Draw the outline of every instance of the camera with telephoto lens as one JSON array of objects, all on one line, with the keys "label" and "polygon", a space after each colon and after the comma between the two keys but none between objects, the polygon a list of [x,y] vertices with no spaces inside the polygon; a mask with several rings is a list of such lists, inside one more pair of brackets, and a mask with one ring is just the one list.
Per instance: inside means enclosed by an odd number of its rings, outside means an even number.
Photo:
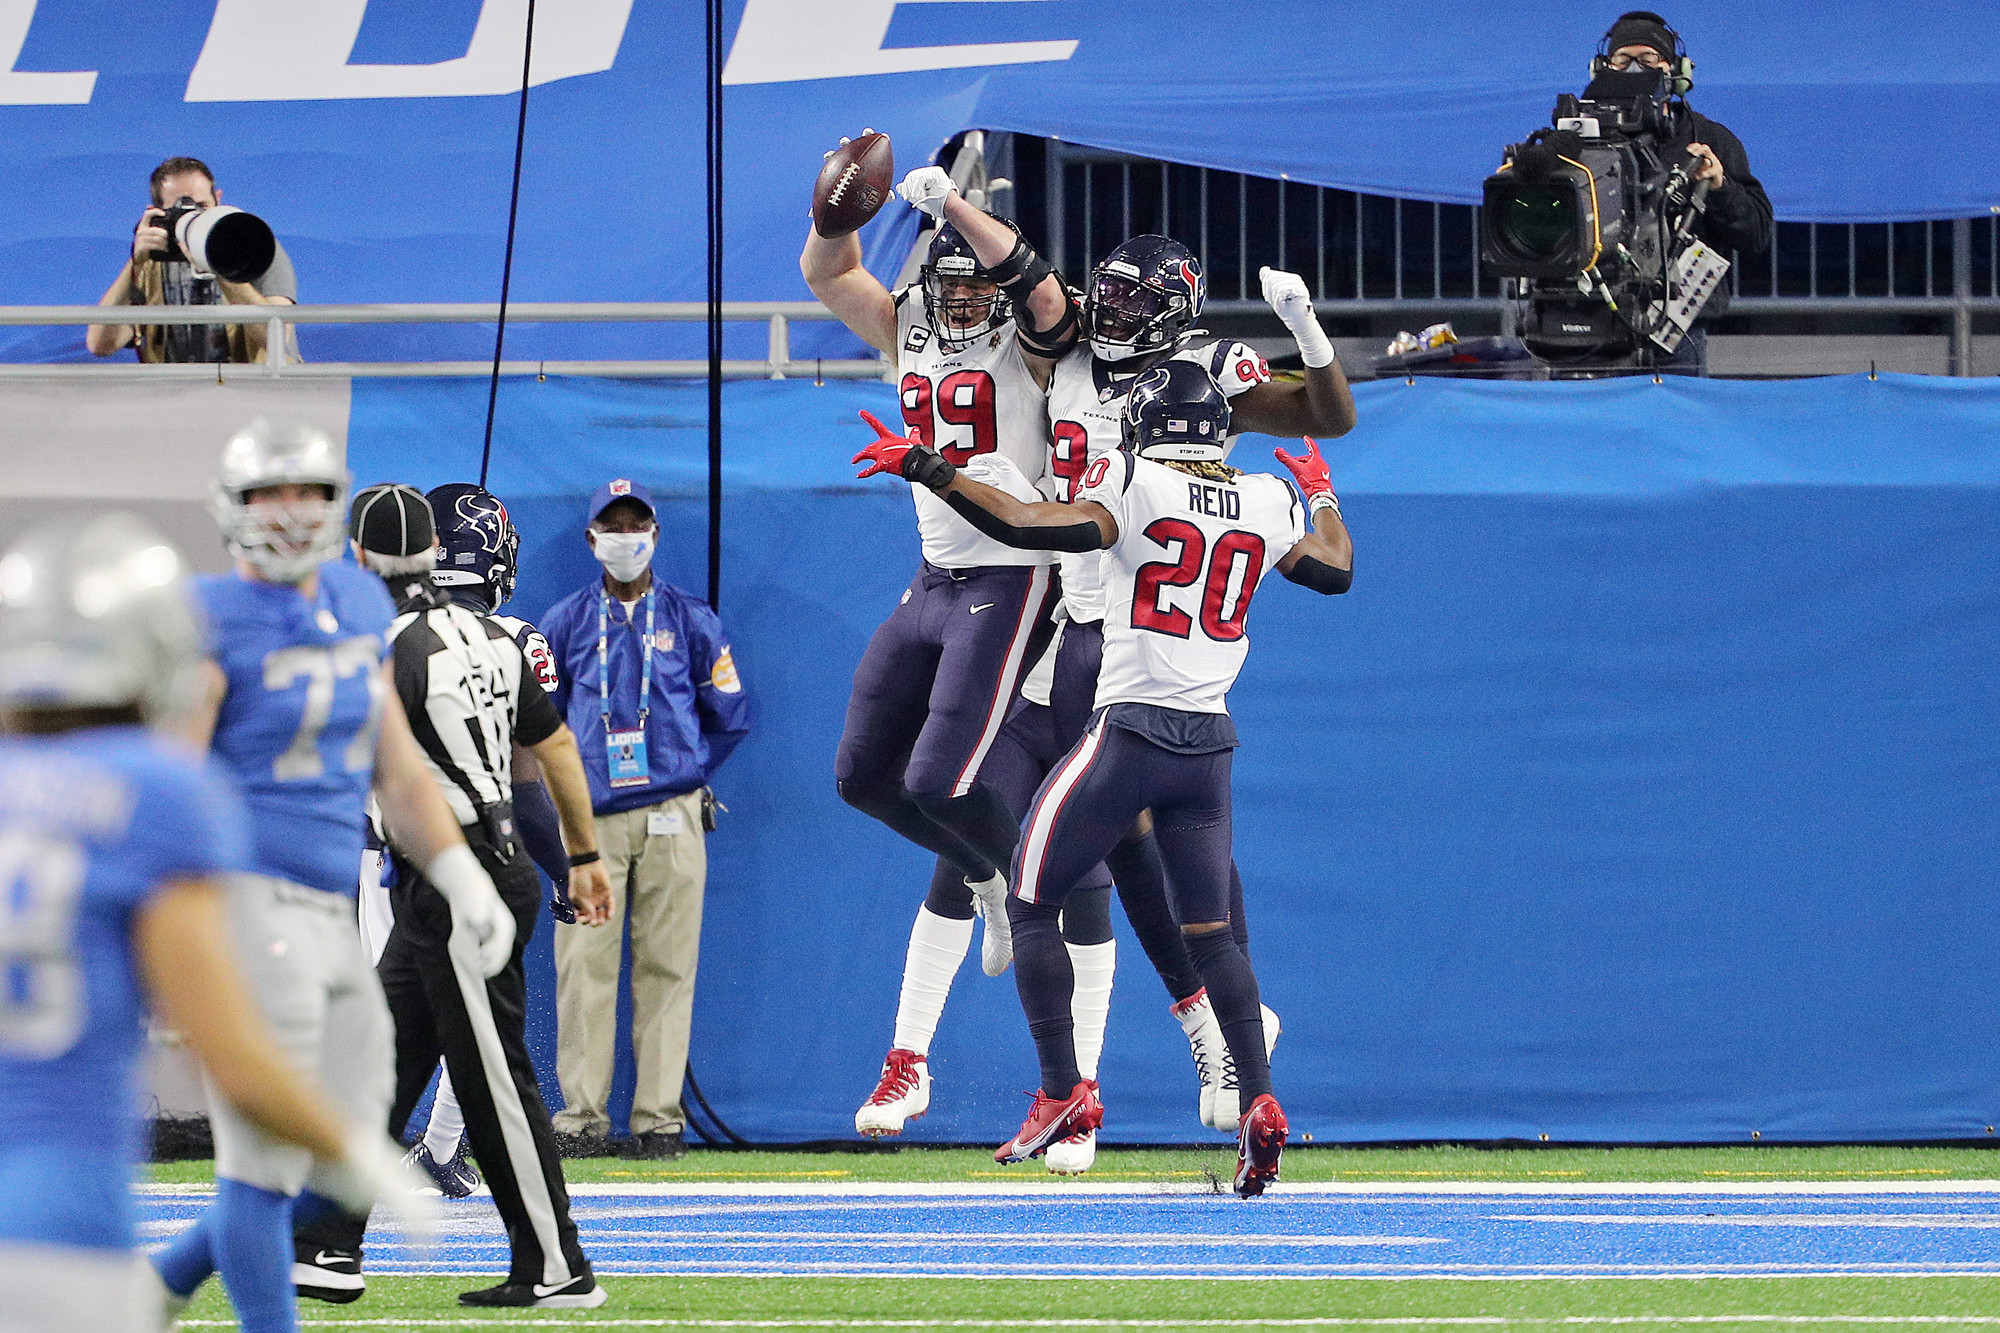
[{"label": "camera with telephoto lens", "polygon": [[1706,204],[1707,184],[1694,182],[1675,149],[1668,109],[1669,73],[1642,68],[1598,72],[1582,97],[1564,93],[1557,102],[1552,125],[1507,148],[1503,168],[1485,180],[1481,222],[1481,260],[1490,272],[1515,282],[1525,303],[1519,328],[1528,350],[1552,364],[1594,369],[1641,368],[1668,360],[1728,268],[1728,261],[1694,238],[1693,230]]},{"label": "camera with telephoto lens", "polygon": [[263,220],[240,209],[224,206],[203,207],[184,194],[169,206],[153,210],[154,224],[167,231],[167,248],[150,252],[149,258],[163,262],[188,262],[198,277],[218,277],[231,282],[251,282],[263,276],[275,259],[276,243],[272,230]]}]

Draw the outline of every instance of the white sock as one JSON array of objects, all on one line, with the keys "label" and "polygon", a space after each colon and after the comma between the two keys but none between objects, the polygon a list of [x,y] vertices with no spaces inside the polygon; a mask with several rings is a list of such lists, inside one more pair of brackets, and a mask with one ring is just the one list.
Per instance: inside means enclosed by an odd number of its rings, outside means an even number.
[{"label": "white sock", "polygon": [[1074,1025],[1074,1048],[1079,1072],[1086,1080],[1095,1080],[1107,1025],[1109,1004],[1114,981],[1116,944],[1112,940],[1093,945],[1066,944],[1074,975],[1072,1010]]},{"label": "white sock", "polygon": [[464,1118],[447,1069],[441,1069],[436,1097],[424,1137],[424,1143],[434,1160],[441,1165],[447,1163],[456,1154],[463,1132]]},{"label": "white sock", "polygon": [[974,920],[947,918],[933,913],[925,906],[919,909],[911,933],[900,992],[893,1046],[926,1056],[955,976],[971,946]]}]

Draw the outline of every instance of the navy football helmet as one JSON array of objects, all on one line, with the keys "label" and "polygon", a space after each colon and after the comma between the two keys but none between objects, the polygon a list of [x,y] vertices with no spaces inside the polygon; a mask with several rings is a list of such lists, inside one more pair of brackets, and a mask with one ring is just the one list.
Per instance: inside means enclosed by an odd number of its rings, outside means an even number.
[{"label": "navy football helmet", "polygon": [[426,495],[435,518],[440,554],[433,576],[434,583],[445,588],[478,587],[490,610],[496,610],[510,598],[515,584],[519,538],[503,503],[484,488],[468,483],[451,483],[435,488]]},{"label": "navy football helmet", "polygon": [[1165,236],[1145,234],[1121,243],[1093,269],[1082,306],[1083,331],[1096,358],[1111,363],[1176,348],[1199,319],[1205,300],[1205,276],[1200,262],[1188,247]]},{"label": "navy football helmet", "polygon": [[[1005,326],[1011,318],[1011,301],[994,283],[990,270],[980,264],[970,244],[956,228],[947,223],[940,225],[928,248],[926,262],[920,267],[920,279],[927,318],[939,345],[950,351],[966,347]],[[991,293],[966,291],[964,283],[991,284]],[[999,219],[1018,235],[1020,229],[1009,220]]]},{"label": "navy football helmet", "polygon": [[1122,444],[1142,457],[1158,461],[1222,461],[1226,456],[1231,414],[1228,399],[1204,366],[1177,358],[1143,371],[1129,392],[1121,421]]}]

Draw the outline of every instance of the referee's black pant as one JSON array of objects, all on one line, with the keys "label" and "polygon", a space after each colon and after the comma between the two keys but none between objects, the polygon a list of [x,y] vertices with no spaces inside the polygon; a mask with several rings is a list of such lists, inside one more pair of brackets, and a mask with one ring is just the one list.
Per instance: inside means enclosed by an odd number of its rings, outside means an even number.
[{"label": "referee's black pant", "polygon": [[[480,829],[472,825],[465,836],[516,920],[516,942],[506,969],[483,981],[472,967],[455,963],[448,947],[453,922],[447,901],[408,861],[396,853],[397,882],[391,893],[396,921],[377,968],[396,1028],[396,1089],[388,1131],[399,1142],[410,1116],[443,1056],[464,1116],[465,1133],[511,1240],[510,1282],[558,1286],[592,1271],[580,1248],[550,1121],[526,1046],[523,953],[539,919],[541,882],[524,848],[503,864]],[[330,1229],[339,1219],[300,1229],[299,1238],[359,1248],[359,1232],[337,1237]]]}]

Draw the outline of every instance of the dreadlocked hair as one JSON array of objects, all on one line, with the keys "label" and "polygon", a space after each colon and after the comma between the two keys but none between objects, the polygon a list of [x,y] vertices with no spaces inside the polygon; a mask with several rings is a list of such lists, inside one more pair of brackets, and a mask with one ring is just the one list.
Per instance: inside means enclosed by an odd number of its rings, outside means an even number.
[{"label": "dreadlocked hair", "polygon": [[1242,474],[1241,470],[1230,467],[1220,461],[1202,460],[1160,460],[1167,466],[1204,480],[1229,483]]}]

